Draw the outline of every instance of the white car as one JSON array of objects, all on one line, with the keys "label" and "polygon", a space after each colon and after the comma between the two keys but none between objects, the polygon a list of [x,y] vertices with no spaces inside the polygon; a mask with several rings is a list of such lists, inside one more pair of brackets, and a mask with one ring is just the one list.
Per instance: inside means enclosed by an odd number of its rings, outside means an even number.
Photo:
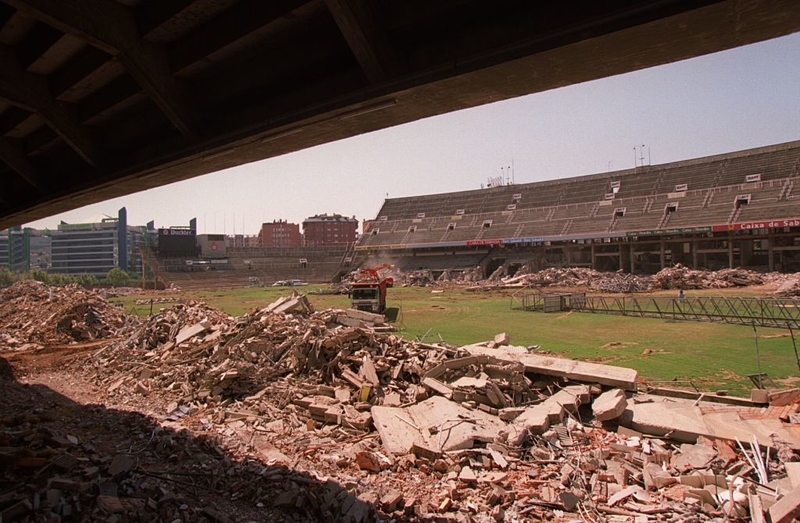
[{"label": "white car", "polygon": [[291,280],[279,280],[272,284],[272,286],[306,286],[309,284],[297,279],[293,279]]}]

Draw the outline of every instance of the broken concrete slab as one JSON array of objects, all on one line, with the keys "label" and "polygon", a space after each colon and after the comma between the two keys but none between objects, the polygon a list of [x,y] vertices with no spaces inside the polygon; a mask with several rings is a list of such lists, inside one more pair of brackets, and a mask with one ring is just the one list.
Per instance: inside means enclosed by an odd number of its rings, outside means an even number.
[{"label": "broken concrete slab", "polygon": [[706,468],[717,455],[717,451],[713,448],[705,445],[700,445],[682,444],[680,448],[681,453],[674,457],[672,465],[681,472]]},{"label": "broken concrete slab", "polygon": [[794,388],[790,389],[770,391],[768,395],[770,405],[775,406],[785,406],[800,403],[800,388]]},{"label": "broken concrete slab", "polygon": [[786,469],[787,475],[790,480],[792,488],[796,488],[800,487],[800,462],[785,462],[784,464]]},{"label": "broken concrete slab", "polygon": [[646,395],[629,400],[626,411],[619,419],[620,424],[644,433],[661,437],[667,436],[677,441],[694,443],[700,435],[730,441],[750,441],[754,435],[759,444],[765,447],[774,445],[774,441],[781,441],[794,449],[800,449],[800,426],[783,422],[779,419],[762,418],[743,415],[755,412],[765,413],[767,409],[742,408],[733,406],[697,405],[693,401]]},{"label": "broken concrete slab", "polygon": [[620,389],[616,388],[605,392],[596,398],[592,404],[592,410],[596,419],[600,421],[609,421],[618,418],[625,411],[627,404],[627,399],[624,391]]},{"label": "broken concrete slab", "polygon": [[425,387],[438,393],[449,399],[451,398],[453,393],[452,389],[443,383],[436,379],[430,377],[426,377],[421,382]]},{"label": "broken concrete slab", "polygon": [[588,403],[590,396],[589,386],[581,385],[572,385],[559,391],[540,404],[529,407],[513,420],[511,424],[498,433],[496,440],[500,442],[505,442],[513,446],[520,446],[528,434],[542,434],[554,423],[562,422],[567,411],[575,413],[580,405]]},{"label": "broken concrete slab", "polygon": [[434,396],[420,403],[405,408],[378,406],[372,407],[371,411],[374,424],[380,436],[385,449],[391,454],[400,455],[408,454],[414,445],[438,451],[472,448],[474,441],[491,442],[505,424],[497,417],[479,410],[469,410],[440,396]]},{"label": "broken concrete slab", "polygon": [[516,353],[507,351],[502,348],[496,349],[490,348],[483,344],[467,345],[462,348],[474,356],[489,356],[506,363],[513,362],[522,363],[525,367],[526,372],[530,372],[550,376],[562,377],[577,381],[600,384],[632,391],[636,390],[636,383],[638,374],[635,370],[607,365],[529,353]]},{"label": "broken concrete slab", "polygon": [[769,514],[771,523],[788,523],[800,515],[800,486],[791,491],[769,508]]},{"label": "broken concrete slab", "polygon": [[267,313],[283,313],[292,311],[297,309],[301,309],[308,312],[313,312],[313,307],[310,303],[305,295],[294,292],[290,296],[280,297],[265,308],[260,312]]},{"label": "broken concrete slab", "polygon": [[763,405],[751,399],[712,393],[692,391],[688,390],[663,387],[648,387],[646,392],[650,395],[664,396],[671,398],[680,398],[711,403],[716,403],[741,406],[746,407],[760,407]]},{"label": "broken concrete slab", "polygon": [[492,343],[493,343],[494,347],[507,346],[510,342],[510,336],[506,333],[500,333],[495,336]]},{"label": "broken concrete slab", "polygon": [[197,335],[202,333],[211,328],[211,324],[208,320],[204,320],[193,325],[185,327],[179,331],[175,339],[175,344],[180,344],[189,339]]},{"label": "broken concrete slab", "polygon": [[378,325],[386,323],[386,317],[383,315],[355,309],[347,309],[337,316],[337,321],[340,321],[344,317],[354,320],[368,323]]}]

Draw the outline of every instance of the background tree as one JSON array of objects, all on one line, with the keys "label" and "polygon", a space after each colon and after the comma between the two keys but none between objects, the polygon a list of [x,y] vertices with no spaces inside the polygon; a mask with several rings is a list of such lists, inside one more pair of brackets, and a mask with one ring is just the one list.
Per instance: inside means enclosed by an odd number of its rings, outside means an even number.
[{"label": "background tree", "polygon": [[130,275],[124,270],[118,267],[114,267],[106,274],[105,282],[114,285],[120,285],[127,284],[131,279]]}]

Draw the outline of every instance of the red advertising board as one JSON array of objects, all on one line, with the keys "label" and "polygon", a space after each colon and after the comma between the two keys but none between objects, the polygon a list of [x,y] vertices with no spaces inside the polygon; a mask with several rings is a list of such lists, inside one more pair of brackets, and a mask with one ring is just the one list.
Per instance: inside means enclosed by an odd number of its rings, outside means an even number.
[{"label": "red advertising board", "polygon": [[787,218],[783,219],[767,220],[758,221],[744,222],[728,224],[718,224],[712,226],[712,231],[716,232],[748,230],[773,228],[796,227],[800,227],[800,218]]},{"label": "red advertising board", "polygon": [[493,245],[499,245],[502,243],[502,239],[480,239],[478,240],[468,240],[466,243],[467,246],[472,246]]}]

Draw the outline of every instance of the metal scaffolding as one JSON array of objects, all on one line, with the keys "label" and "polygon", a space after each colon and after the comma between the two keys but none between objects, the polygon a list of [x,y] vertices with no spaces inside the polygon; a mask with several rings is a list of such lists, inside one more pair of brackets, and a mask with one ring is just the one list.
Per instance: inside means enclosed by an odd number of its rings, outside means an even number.
[{"label": "metal scaffolding", "polygon": [[729,297],[655,298],[593,296],[586,296],[582,307],[575,307],[580,303],[574,303],[572,309],[580,311],[677,320],[720,322],[743,325],[753,325],[767,327],[788,327],[797,328],[800,324],[800,301],[792,298],[763,298]]},{"label": "metal scaffolding", "polygon": [[765,327],[794,328],[800,327],[800,300],[793,298],[774,298],[728,297],[721,296],[672,298],[666,297],[588,296],[584,294],[549,294],[536,292],[527,294],[518,298],[524,310],[543,310],[549,312],[560,310],[571,310],[590,313],[600,313],[639,317],[708,322],[718,322],[741,325],[752,325]]}]

